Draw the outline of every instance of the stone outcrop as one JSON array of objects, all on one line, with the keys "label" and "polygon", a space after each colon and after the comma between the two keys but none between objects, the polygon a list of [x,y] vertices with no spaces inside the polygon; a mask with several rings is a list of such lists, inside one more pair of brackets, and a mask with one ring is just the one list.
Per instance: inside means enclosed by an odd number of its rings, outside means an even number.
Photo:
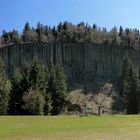
[{"label": "stone outcrop", "polygon": [[[10,74],[14,66],[22,68],[25,65],[32,63],[34,59],[40,60],[41,61],[46,65],[54,64],[54,65],[58,64],[63,66],[66,73],[66,74],[68,81],[76,82],[81,81],[90,81],[106,79],[111,79],[116,77],[120,74],[120,70],[122,59],[124,55],[126,49],[121,47],[106,45],[95,44],[75,43],[65,43],[45,44],[36,43],[32,44],[23,44],[21,45],[17,44],[9,46],[6,46],[0,49],[0,55],[6,64],[7,70],[9,74]],[[137,71],[140,66],[140,50],[128,49],[127,50],[132,60]]]}]

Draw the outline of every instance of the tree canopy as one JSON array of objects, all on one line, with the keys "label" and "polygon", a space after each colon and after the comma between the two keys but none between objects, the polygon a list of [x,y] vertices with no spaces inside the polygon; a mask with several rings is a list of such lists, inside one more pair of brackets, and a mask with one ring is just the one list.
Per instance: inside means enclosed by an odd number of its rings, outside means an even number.
[{"label": "tree canopy", "polygon": [[3,31],[1,36],[0,39],[0,45],[3,46],[13,43],[29,43],[35,42],[52,43],[56,42],[75,43],[90,43],[107,44],[114,45],[122,47],[139,48],[140,44],[140,34],[138,29],[124,28],[120,25],[119,30],[117,27],[113,27],[110,31],[105,28],[101,28],[94,24],[91,27],[89,24],[82,22],[76,25],[71,23],[72,22],[64,21],[66,22],[61,22],[56,26],[51,27],[46,25],[42,25],[39,21],[36,28],[30,26],[29,22],[25,23],[22,34],[17,31],[13,29],[14,30],[9,32]]}]

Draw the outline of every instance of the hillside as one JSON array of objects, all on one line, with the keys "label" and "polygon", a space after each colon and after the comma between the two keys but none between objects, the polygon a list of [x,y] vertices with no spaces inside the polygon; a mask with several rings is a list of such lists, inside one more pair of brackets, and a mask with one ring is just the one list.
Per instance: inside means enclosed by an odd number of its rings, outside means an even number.
[{"label": "hillside", "polygon": [[[25,44],[18,44],[10,45],[0,48],[0,55],[3,61],[5,62],[8,74],[11,77],[14,68],[16,67],[21,69],[31,64],[35,60],[42,62],[47,66],[54,65],[61,65],[64,69],[66,76],[69,92],[70,105],[66,106],[72,111],[72,114],[75,114],[78,106],[78,113],[83,112],[84,108],[90,106],[94,109],[93,113],[97,114],[99,104],[97,100],[101,98],[106,98],[106,96],[110,95],[107,100],[108,103],[105,103],[102,108],[104,114],[111,114],[117,111],[118,113],[121,109],[119,102],[120,98],[119,97],[118,92],[116,88],[118,81],[119,76],[120,78],[120,72],[122,60],[124,56],[125,51],[127,51],[134,64],[137,73],[140,66],[139,62],[140,58],[140,51],[135,49],[125,48],[119,48],[118,46],[104,45],[99,44],[79,43],[27,43]],[[107,91],[103,89],[107,87]]]}]

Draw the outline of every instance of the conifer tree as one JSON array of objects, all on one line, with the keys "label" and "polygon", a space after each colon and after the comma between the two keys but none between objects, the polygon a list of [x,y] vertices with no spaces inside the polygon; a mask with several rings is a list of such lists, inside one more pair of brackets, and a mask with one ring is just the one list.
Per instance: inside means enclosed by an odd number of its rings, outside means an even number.
[{"label": "conifer tree", "polygon": [[132,62],[128,56],[128,52],[127,54],[126,52],[122,62],[121,76],[120,85],[120,91],[124,105],[127,114],[137,114],[138,99],[137,90],[137,78],[136,74],[134,70],[134,67]]},{"label": "conifer tree", "polygon": [[1,59],[0,60],[0,115],[4,115],[7,114],[8,106],[9,99],[9,95],[11,87],[11,84],[6,75],[6,71],[5,66]]},{"label": "conifer tree", "polygon": [[126,103],[127,107],[126,105],[127,114],[137,114],[138,112],[138,100],[137,85],[137,76],[134,70],[134,67],[132,63],[130,63],[129,72],[129,91],[126,96],[127,96],[127,105]]},{"label": "conifer tree", "polygon": [[54,87],[53,88],[54,84],[53,80],[54,78],[52,74],[51,76],[52,72],[51,74],[47,68],[45,70],[46,77],[45,75],[46,81],[47,83],[45,85],[45,90],[44,95],[45,99],[44,114],[47,115],[51,115],[52,107],[52,102],[51,98],[52,90]]},{"label": "conifer tree", "polygon": [[120,91],[121,95],[123,98],[124,100],[125,96],[126,91],[127,93],[128,88],[128,84],[129,78],[128,80],[129,76],[129,70],[130,60],[128,56],[128,54],[129,53],[125,52],[125,55],[122,61],[121,71],[120,84]]},{"label": "conifer tree", "polygon": [[20,82],[21,78],[22,78],[20,73],[18,69],[16,67],[14,70],[13,76],[11,80],[11,87],[10,96],[9,105],[9,109],[8,113],[11,115],[18,115],[19,113],[20,111],[21,113],[21,108],[20,108],[21,106],[20,105],[22,97],[22,94],[20,86]]},{"label": "conifer tree", "polygon": [[53,109],[52,104],[51,96],[48,92],[47,94],[47,90],[46,93],[44,95],[45,99],[44,112],[45,115],[51,115],[52,107]]},{"label": "conifer tree", "polygon": [[28,92],[29,88],[30,90],[29,76],[29,67],[25,66],[27,67],[24,67],[22,74],[22,77],[20,81],[20,89],[21,99],[19,105],[20,111],[19,109],[19,114],[22,115],[27,114],[26,111],[25,109],[24,111],[23,105],[24,107],[23,97],[26,92]]},{"label": "conifer tree", "polygon": [[23,41],[26,42],[30,42],[31,40],[31,31],[30,26],[28,22],[26,22],[26,23],[23,30]]},{"label": "conifer tree", "polygon": [[33,89],[38,89],[44,91],[47,83],[46,79],[45,70],[45,66],[41,63],[40,63],[35,60],[32,64],[29,71],[29,79],[30,87],[35,88]]},{"label": "conifer tree", "polygon": [[137,84],[137,88],[138,90],[137,89],[138,102],[138,113],[140,110],[140,70],[139,68],[138,73]]},{"label": "conifer tree", "polygon": [[62,109],[63,104],[64,104],[67,93],[67,89],[65,76],[63,70],[60,66],[57,66],[54,71],[55,71],[54,76],[52,79],[53,81],[52,80],[54,87],[53,85],[52,95],[51,93],[52,101],[52,107],[53,105],[52,111],[52,115],[56,115],[59,114]]}]

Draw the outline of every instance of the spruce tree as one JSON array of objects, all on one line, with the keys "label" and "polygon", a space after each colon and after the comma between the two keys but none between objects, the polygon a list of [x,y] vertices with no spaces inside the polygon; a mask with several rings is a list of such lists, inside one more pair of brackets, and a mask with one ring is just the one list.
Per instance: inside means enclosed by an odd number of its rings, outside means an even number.
[{"label": "spruce tree", "polygon": [[129,69],[129,92],[127,94],[127,107],[126,105],[127,114],[137,114],[138,112],[138,100],[137,85],[137,76],[134,70],[133,64],[131,62]]},{"label": "spruce tree", "polygon": [[54,87],[53,88],[54,84],[53,79],[53,74],[52,76],[48,69],[47,67],[45,70],[45,76],[46,80],[45,89],[44,95],[45,99],[44,114],[47,115],[51,115],[52,107],[52,103],[51,96],[52,92],[51,92]]},{"label": "spruce tree", "polygon": [[11,80],[12,84],[12,88],[10,94],[9,109],[9,114],[14,115],[23,115],[28,113],[26,111],[28,110],[24,110],[23,105],[24,107],[23,97],[26,92],[28,92],[29,88],[30,90],[29,74],[29,67],[24,67],[23,71],[22,71],[20,75],[20,72],[16,69],[15,68],[14,72],[13,76]]},{"label": "spruce tree", "polygon": [[6,71],[5,66],[0,57],[0,115],[4,115],[7,114],[8,106],[9,99],[9,95],[11,87],[11,84],[6,75]]},{"label": "spruce tree", "polygon": [[65,77],[64,72],[62,68],[63,67],[57,66],[55,69],[55,73],[53,81],[55,83],[53,83],[54,85],[52,93],[52,107],[53,105],[52,111],[52,115],[56,115],[60,113],[64,104],[66,98],[67,92],[66,80]]},{"label": "spruce tree", "polygon": [[31,40],[31,30],[30,26],[28,22],[26,22],[26,23],[23,30],[23,36],[22,37],[24,38],[22,38],[24,42],[30,42]]},{"label": "spruce tree", "polygon": [[14,71],[13,76],[11,80],[11,85],[12,85],[10,93],[9,108],[9,109],[8,113],[11,115],[16,115],[20,114],[21,110],[21,106],[20,106],[22,98],[22,92],[20,86],[20,82],[22,81],[20,81],[22,77],[21,76],[19,69],[15,68],[14,67]]},{"label": "spruce tree", "polygon": [[53,109],[52,104],[51,95],[46,92],[44,95],[45,99],[44,113],[46,115],[51,115],[52,107]]},{"label": "spruce tree", "polygon": [[20,89],[20,92],[21,96],[19,106],[19,114],[22,115],[27,114],[26,109],[25,111],[23,107],[24,105],[23,96],[24,96],[27,91],[28,93],[29,88],[30,90],[29,76],[29,67],[25,66],[27,67],[24,67],[22,74],[22,77],[20,81],[20,87],[19,85]]},{"label": "spruce tree", "polygon": [[138,71],[138,83],[137,81],[138,85],[138,113],[140,110],[140,68]]},{"label": "spruce tree", "polygon": [[138,105],[138,101],[137,86],[137,78],[136,73],[135,73],[133,64],[128,55],[128,53],[125,53],[125,55],[122,62],[121,76],[120,81],[120,91],[122,99],[123,104],[127,114],[137,114],[138,108],[137,110]]},{"label": "spruce tree", "polygon": [[38,62],[35,60],[30,67],[29,74],[29,79],[30,87],[35,88],[33,89],[38,89],[44,91],[47,83],[46,79],[45,68],[45,67],[42,63]]},{"label": "spruce tree", "polygon": [[46,115],[51,114],[51,108],[52,110],[51,102],[52,104],[51,97],[50,92],[49,94],[47,90],[48,86],[48,81],[49,73],[47,69],[43,64],[38,62],[35,60],[31,66],[30,69],[29,76],[29,80],[30,84],[33,89],[39,89],[44,97],[45,101],[44,110],[44,114]]},{"label": "spruce tree", "polygon": [[128,56],[128,54],[129,53],[125,52],[125,55],[122,61],[121,71],[120,82],[119,84],[120,88],[120,95],[122,99],[123,108],[124,107],[126,106],[126,93],[128,92],[129,84],[128,85],[129,77],[129,68],[130,60]]},{"label": "spruce tree", "polygon": [[53,95],[56,91],[56,80],[55,67],[54,66],[50,66],[46,72],[46,76],[48,83],[47,87],[46,85],[45,101],[46,102],[44,110],[46,115],[48,114],[52,114],[52,110],[54,106],[52,105],[53,101],[52,102],[53,96]]}]

